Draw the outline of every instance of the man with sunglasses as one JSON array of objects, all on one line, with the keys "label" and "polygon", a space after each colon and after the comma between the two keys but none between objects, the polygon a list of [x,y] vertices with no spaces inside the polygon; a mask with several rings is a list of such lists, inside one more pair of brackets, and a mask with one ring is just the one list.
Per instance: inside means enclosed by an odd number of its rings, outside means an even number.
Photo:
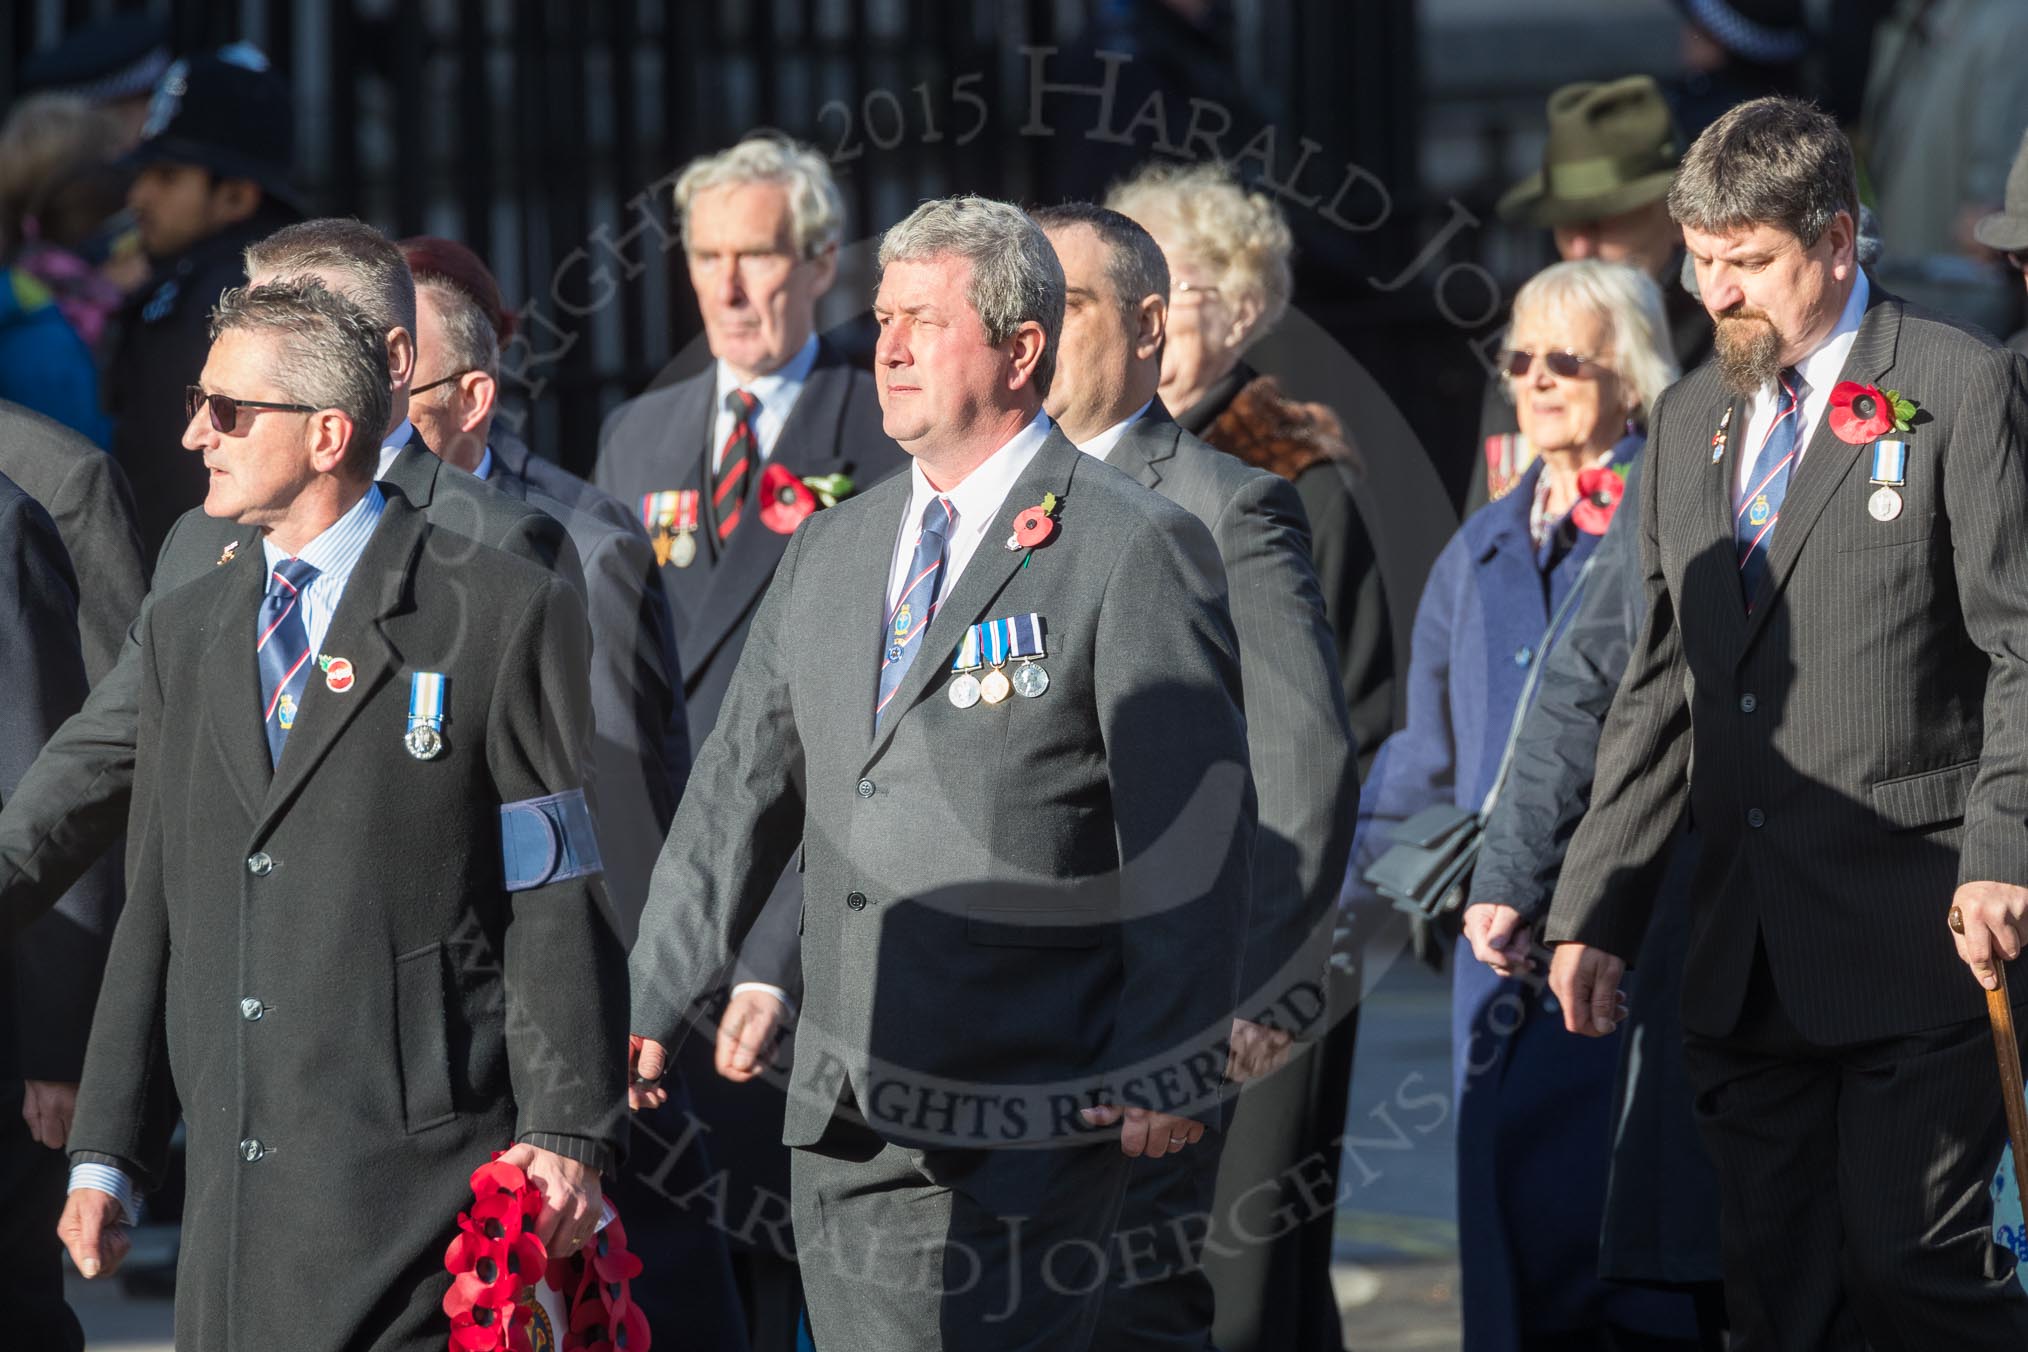
[{"label": "man with sunglasses", "polygon": [[[226,292],[183,440],[207,470],[206,512],[248,532],[243,552],[155,604],[141,623],[141,683],[130,887],[86,1061],[62,1235],[84,1276],[109,1276],[125,1254],[117,1224],[133,1212],[127,1181],[160,1179],[180,1106],[188,1127],[189,1195],[178,1284],[178,1338],[189,1346],[422,1352],[445,1341],[444,1245],[478,1168],[498,1150],[542,1189],[536,1234],[553,1255],[570,1256],[591,1237],[624,1130],[625,982],[585,800],[581,753],[590,721],[586,619],[576,591],[553,573],[443,530],[373,477],[391,396],[379,323],[313,279]],[[303,1274],[318,1270],[315,1304],[299,1299]],[[527,830],[546,839],[535,851],[513,846]]]},{"label": "man with sunglasses", "polygon": [[[2008,177],[2003,209],[1985,216],[1976,223],[1973,233],[1980,243],[2000,253],[2010,269],[2028,284],[2028,134],[2024,134]],[[2028,327],[2024,327],[2008,339],[2007,345],[2017,351],[2028,353]]]}]

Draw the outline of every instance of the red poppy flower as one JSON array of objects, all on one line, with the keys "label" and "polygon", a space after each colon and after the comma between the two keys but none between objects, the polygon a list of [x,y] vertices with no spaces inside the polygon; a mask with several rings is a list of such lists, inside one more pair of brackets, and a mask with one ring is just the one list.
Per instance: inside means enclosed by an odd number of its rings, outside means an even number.
[{"label": "red poppy flower", "polygon": [[1827,418],[1834,433],[1847,444],[1862,445],[1882,437],[1895,428],[1897,420],[1894,400],[1875,386],[1846,381],[1835,386],[1829,397]]},{"label": "red poppy flower", "polygon": [[590,1251],[592,1266],[599,1280],[608,1284],[628,1281],[642,1274],[644,1267],[642,1259],[627,1250],[625,1231],[616,1217],[612,1222],[600,1230],[594,1238]]},{"label": "red poppy flower", "polygon": [[1046,506],[1038,504],[1017,514],[1013,526],[1013,538],[1017,547],[1034,548],[1045,544],[1055,535],[1056,523]]},{"label": "red poppy flower", "polygon": [[510,1314],[482,1305],[452,1314],[450,1323],[449,1352],[496,1352],[507,1344],[507,1335],[512,1322]]},{"label": "red poppy flower", "polygon": [[760,483],[760,520],[772,531],[785,535],[792,533],[801,522],[816,511],[819,505],[816,495],[786,467],[770,463],[763,470]]},{"label": "red poppy flower", "polygon": [[1603,535],[1625,492],[1625,480],[1621,473],[1613,466],[1593,466],[1580,471],[1578,478],[1578,499],[1571,511],[1572,522],[1580,531],[1593,536]]},{"label": "red poppy flower", "polygon": [[501,1163],[496,1156],[493,1160],[475,1169],[470,1178],[470,1187],[476,1197],[485,1197],[497,1192],[518,1193],[527,1183],[527,1177],[521,1169],[514,1165]]}]

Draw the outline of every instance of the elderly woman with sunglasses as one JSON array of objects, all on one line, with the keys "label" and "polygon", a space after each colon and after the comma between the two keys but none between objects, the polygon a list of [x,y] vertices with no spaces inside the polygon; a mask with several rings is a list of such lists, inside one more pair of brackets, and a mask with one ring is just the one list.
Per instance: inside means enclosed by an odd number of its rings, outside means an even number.
[{"label": "elderly woman with sunglasses", "polygon": [[[1624,474],[1641,449],[1640,415],[1677,373],[1659,291],[1648,277],[1623,265],[1581,261],[1556,264],[1529,281],[1517,295],[1503,371],[1523,431],[1541,454],[1513,491],[1467,518],[1436,562],[1421,599],[1412,635],[1405,726],[1386,742],[1365,788],[1344,904],[1354,912],[1355,931],[1369,931],[1387,907],[1361,875],[1388,846],[1393,826],[1439,802],[1477,811],[1495,780],[1512,719],[1553,613],[1569,594],[1621,500]],[[1565,1033],[1538,972],[1502,977],[1459,941],[1453,949],[1453,1052],[1465,1352],[1695,1347],[1696,1317],[1687,1296],[1608,1285],[1597,1277],[1600,1228],[1612,1135],[1611,1104],[1619,1050],[1615,1039],[1583,1040]]]}]

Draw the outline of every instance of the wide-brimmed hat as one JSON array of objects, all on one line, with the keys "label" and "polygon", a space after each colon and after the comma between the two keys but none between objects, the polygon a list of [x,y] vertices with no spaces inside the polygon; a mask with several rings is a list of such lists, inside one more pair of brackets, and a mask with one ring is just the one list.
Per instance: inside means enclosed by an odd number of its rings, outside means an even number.
[{"label": "wide-brimmed hat", "polygon": [[1984,216],[1975,225],[1973,234],[1980,243],[2001,252],[2028,250],[2028,135],[2024,135],[2010,170],[2006,185],[2003,209]]},{"label": "wide-brimmed hat", "polygon": [[1548,127],[1542,170],[1518,184],[1500,199],[1497,210],[1502,219],[1548,226],[1615,215],[1652,203],[1667,194],[1682,152],[1673,119],[1657,83],[1648,76],[1634,76],[1606,83],[1580,83],[1564,86],[1552,94],[1547,105]]},{"label": "wide-brimmed hat", "polygon": [[173,62],[154,90],[140,142],[125,160],[133,168],[155,163],[196,165],[220,177],[250,179],[269,195],[300,211],[304,204],[292,181],[294,118],[289,86],[256,49],[241,43],[217,52]]}]

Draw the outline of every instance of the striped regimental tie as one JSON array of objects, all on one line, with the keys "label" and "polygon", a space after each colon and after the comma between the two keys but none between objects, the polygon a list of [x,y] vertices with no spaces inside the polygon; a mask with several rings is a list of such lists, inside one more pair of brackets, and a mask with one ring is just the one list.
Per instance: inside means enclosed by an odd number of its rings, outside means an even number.
[{"label": "striped regimental tie", "polygon": [[940,582],[948,560],[948,541],[958,519],[955,510],[946,497],[938,496],[924,509],[906,583],[884,627],[875,718],[876,727],[921,647],[939,601]]},{"label": "striped regimental tie", "polygon": [[1780,394],[1774,419],[1757,454],[1746,490],[1736,511],[1735,529],[1743,599],[1749,611],[1768,566],[1768,556],[1781,507],[1800,450],[1799,427],[1805,386],[1797,370],[1790,366],[1779,373]]},{"label": "striped regimental tie", "polygon": [[315,566],[297,558],[284,559],[274,570],[260,610],[257,649],[262,688],[265,730],[273,762],[278,762],[288,734],[295,723],[306,688],[310,654],[307,630],[302,617],[302,593],[320,572]]}]

